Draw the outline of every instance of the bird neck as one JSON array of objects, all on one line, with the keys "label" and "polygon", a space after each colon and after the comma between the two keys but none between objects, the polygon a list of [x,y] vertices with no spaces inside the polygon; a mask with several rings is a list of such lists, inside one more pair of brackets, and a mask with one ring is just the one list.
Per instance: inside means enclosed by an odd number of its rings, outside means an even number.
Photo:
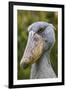
[{"label": "bird neck", "polygon": [[56,77],[56,76],[51,65],[50,58],[50,52],[48,52],[50,51],[46,52],[43,54],[38,62],[33,64],[31,70],[31,76],[30,77],[35,79],[36,78],[38,79],[41,78],[39,79],[44,78],[52,78]]}]

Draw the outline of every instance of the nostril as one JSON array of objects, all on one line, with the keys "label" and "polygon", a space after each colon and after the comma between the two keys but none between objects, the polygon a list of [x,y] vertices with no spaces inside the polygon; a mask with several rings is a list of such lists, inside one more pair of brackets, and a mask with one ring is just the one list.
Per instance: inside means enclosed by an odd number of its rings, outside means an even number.
[{"label": "nostril", "polygon": [[27,65],[24,61],[20,66],[24,69],[28,67],[28,63]]}]

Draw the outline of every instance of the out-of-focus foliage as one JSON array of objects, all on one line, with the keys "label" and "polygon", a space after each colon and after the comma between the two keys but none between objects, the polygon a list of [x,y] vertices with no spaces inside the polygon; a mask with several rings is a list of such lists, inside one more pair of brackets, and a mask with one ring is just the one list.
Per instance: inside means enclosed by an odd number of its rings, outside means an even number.
[{"label": "out-of-focus foliage", "polygon": [[58,72],[58,50],[57,52],[58,46],[57,38],[58,36],[58,28],[57,30],[58,26],[58,13],[56,12],[48,12],[44,11],[46,12],[42,11],[32,11],[22,10],[18,10],[17,13],[17,22],[18,26],[17,24],[18,32],[18,39],[17,44],[18,42],[18,46],[17,49],[18,47],[17,51],[18,49],[17,53],[18,57],[17,63],[18,61],[18,69],[17,67],[18,71],[17,73],[18,73],[17,79],[18,77],[19,80],[24,79],[29,79],[30,77],[30,69],[31,67],[26,68],[28,69],[23,70],[20,66],[20,61],[23,55],[24,49],[25,49],[28,37],[28,31],[27,30],[28,26],[34,22],[38,21],[42,21],[52,23],[55,27],[56,28],[55,33],[56,41],[54,46],[50,55],[51,57],[51,62],[54,70],[57,76]]}]

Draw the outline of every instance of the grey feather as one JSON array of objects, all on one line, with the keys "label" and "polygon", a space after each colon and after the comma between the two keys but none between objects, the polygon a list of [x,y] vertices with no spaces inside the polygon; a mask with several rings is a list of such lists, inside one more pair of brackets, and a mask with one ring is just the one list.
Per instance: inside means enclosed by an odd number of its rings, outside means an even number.
[{"label": "grey feather", "polygon": [[[29,27],[29,30],[33,30],[34,32],[37,32],[39,30],[39,28],[45,28],[45,30],[41,33],[42,36],[45,39],[45,51],[44,54],[42,55],[38,63],[34,63],[34,64],[32,64],[32,66],[31,66],[31,75],[30,76],[31,79],[35,79],[38,78],[39,79],[39,78],[55,78],[56,77],[56,75],[52,67],[51,62],[50,62],[50,52],[55,42],[55,33],[54,33],[54,26],[51,24],[45,22],[37,22],[33,24]],[[45,27],[46,27],[46,28]]]}]

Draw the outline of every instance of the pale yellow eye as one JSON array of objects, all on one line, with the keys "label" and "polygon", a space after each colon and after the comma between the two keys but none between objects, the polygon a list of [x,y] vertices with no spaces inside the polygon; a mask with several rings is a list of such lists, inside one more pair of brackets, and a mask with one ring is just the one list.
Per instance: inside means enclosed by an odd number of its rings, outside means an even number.
[{"label": "pale yellow eye", "polygon": [[43,32],[44,30],[44,28],[40,28],[37,33],[39,34]]}]

